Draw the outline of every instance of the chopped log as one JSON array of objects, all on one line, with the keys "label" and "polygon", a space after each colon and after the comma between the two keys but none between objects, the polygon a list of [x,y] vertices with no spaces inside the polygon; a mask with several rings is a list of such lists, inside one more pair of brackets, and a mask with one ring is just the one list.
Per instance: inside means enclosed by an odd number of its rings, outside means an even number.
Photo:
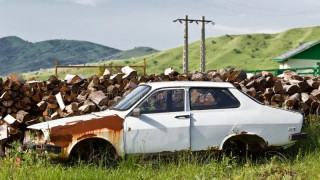
[{"label": "chopped log", "polygon": [[215,82],[223,82],[223,80],[219,77],[215,77],[210,80],[210,81]]},{"label": "chopped log", "polygon": [[38,106],[41,111],[42,109],[42,111],[46,109],[47,105],[48,104],[44,101],[42,101],[38,103],[37,106]]},{"label": "chopped log", "polygon": [[266,78],[266,82],[265,87],[268,88],[272,88],[274,86],[275,82],[273,77],[269,76],[267,77]]},{"label": "chopped log", "polygon": [[284,80],[291,80],[292,78],[292,76],[297,75],[299,75],[297,73],[289,70],[283,72]]},{"label": "chopped log", "polygon": [[226,81],[228,82],[232,82],[234,81],[238,82],[242,81],[247,78],[247,76],[246,72],[242,70],[243,71],[233,71],[231,75],[228,77]]},{"label": "chopped log", "polygon": [[3,84],[3,89],[6,90],[11,89],[12,83],[12,82],[8,77],[7,79]]},{"label": "chopped log", "polygon": [[40,102],[41,100],[41,98],[39,94],[35,94],[32,96],[32,100],[35,102]]},{"label": "chopped log", "polygon": [[58,103],[61,110],[64,110],[65,108],[65,104],[62,97],[61,93],[59,91],[59,93],[55,95],[55,97]]},{"label": "chopped log", "polygon": [[101,106],[107,105],[108,101],[108,97],[104,95],[105,94],[101,91],[94,91],[90,93],[89,98],[90,100],[96,104],[96,105]]},{"label": "chopped log", "polygon": [[10,90],[6,90],[5,92],[4,90],[4,94],[3,92],[0,98],[2,100],[10,100],[11,96],[10,98],[11,91]]},{"label": "chopped log", "polygon": [[308,106],[311,106],[311,104],[314,100],[306,93],[301,93],[301,98],[302,102],[306,103]]},{"label": "chopped log", "polygon": [[316,89],[315,89],[309,94],[311,95],[317,99],[317,101],[320,101],[320,90]]},{"label": "chopped log", "polygon": [[309,109],[309,106],[307,104],[303,102],[299,102],[299,109],[305,112],[305,111]]},{"label": "chopped log", "polygon": [[194,81],[204,81],[205,79],[205,78],[204,74],[200,73],[195,73],[197,74],[193,74],[191,80]]},{"label": "chopped log", "polygon": [[255,84],[253,85],[255,85],[254,88],[258,91],[264,91],[266,83],[267,83],[265,76],[262,76],[260,77],[255,80]]},{"label": "chopped log", "polygon": [[283,89],[286,93],[292,94],[299,93],[300,92],[300,88],[296,85],[285,85],[284,84]]},{"label": "chopped log", "polygon": [[116,96],[113,100],[116,102],[117,102],[123,97],[119,96]]},{"label": "chopped log", "polygon": [[81,114],[85,114],[85,113],[89,112],[90,108],[90,105],[83,105],[79,107],[79,112],[80,110]]},{"label": "chopped log", "polygon": [[9,114],[4,118],[4,121],[8,124],[12,126],[16,126],[14,125],[19,124],[19,121],[16,121],[18,120]]},{"label": "chopped log", "polygon": [[285,102],[286,106],[288,109],[292,109],[295,104],[300,101],[300,94],[298,93],[293,94],[295,95],[290,96],[288,100]]},{"label": "chopped log", "polygon": [[99,82],[99,77],[98,76],[94,76],[90,82],[87,88],[87,89],[94,90],[95,90],[96,87],[97,89]]},{"label": "chopped log", "polygon": [[78,112],[78,103],[74,102],[72,103],[68,105],[67,105],[65,109],[68,114],[74,114],[77,110]]},{"label": "chopped log", "polygon": [[280,107],[284,101],[283,96],[279,94],[276,94],[272,96],[271,101],[271,105],[278,107]]},{"label": "chopped log", "polygon": [[2,142],[8,138],[8,133],[7,128],[8,130],[8,125],[4,123],[5,124],[0,125],[0,144],[1,146],[1,142]]},{"label": "chopped log", "polygon": [[71,84],[78,83],[85,79],[87,79],[81,74],[76,75],[68,74],[66,75],[64,80],[65,80],[67,84]]},{"label": "chopped log", "polygon": [[16,116],[16,120],[20,122],[20,123],[24,123],[25,122],[30,121],[31,117],[30,117],[29,113],[22,110],[18,111],[18,112]]},{"label": "chopped log", "polygon": [[47,107],[49,107],[51,109],[57,109],[58,108],[58,104],[54,103],[47,103]]},{"label": "chopped log", "polygon": [[221,79],[223,79],[223,81],[227,81],[226,80],[230,75],[230,73],[225,69],[220,69],[219,72],[220,76],[221,74]]},{"label": "chopped log", "polygon": [[80,92],[81,88],[81,86],[77,84],[72,84],[71,88],[71,92],[77,93]]},{"label": "chopped log", "polygon": [[262,71],[261,74],[267,76],[273,77],[273,74],[270,72],[266,71]]},{"label": "chopped log", "polygon": [[84,90],[82,93],[77,96],[78,103],[79,102],[83,102],[87,99],[88,95],[88,92],[87,94]]},{"label": "chopped log", "polygon": [[55,112],[50,116],[52,120],[59,119],[60,117],[58,111]]},{"label": "chopped log", "polygon": [[121,69],[121,70],[125,75],[121,78],[126,78],[131,79],[136,77],[137,75],[137,71],[136,71],[130,67],[128,66],[126,66]]},{"label": "chopped log", "polygon": [[118,86],[112,85],[110,85],[107,89],[107,94],[110,99],[112,99],[116,96],[118,95],[119,91],[120,90],[116,87]]},{"label": "chopped log", "polygon": [[312,87],[314,89],[318,89],[320,85],[320,82],[319,81],[315,81],[312,79],[308,79],[310,80],[307,80],[308,85]]},{"label": "chopped log", "polygon": [[7,101],[3,101],[2,103],[6,108],[7,106],[7,108],[12,106],[13,104],[13,100],[9,100]]},{"label": "chopped log", "polygon": [[112,106],[115,102],[114,100],[112,100],[108,101],[108,105],[107,103],[108,107]]},{"label": "chopped log", "polygon": [[12,135],[16,135],[22,132],[18,129],[16,129],[14,128],[9,126],[7,132],[8,130],[8,134]]},{"label": "chopped log", "polygon": [[121,82],[122,78],[122,76],[126,75],[122,73],[117,73],[119,74],[115,74],[111,76],[110,75],[110,79],[111,79],[116,82],[119,83]]}]

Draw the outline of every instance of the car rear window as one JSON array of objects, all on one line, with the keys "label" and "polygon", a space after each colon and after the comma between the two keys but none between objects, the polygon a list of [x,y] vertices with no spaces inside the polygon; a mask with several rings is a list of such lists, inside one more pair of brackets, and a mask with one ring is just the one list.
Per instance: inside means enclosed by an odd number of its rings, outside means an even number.
[{"label": "car rear window", "polygon": [[227,88],[204,88],[200,87],[202,88],[190,88],[189,94],[190,96],[190,109],[193,110],[218,109],[229,108],[237,108],[240,106],[240,102],[237,100]]}]

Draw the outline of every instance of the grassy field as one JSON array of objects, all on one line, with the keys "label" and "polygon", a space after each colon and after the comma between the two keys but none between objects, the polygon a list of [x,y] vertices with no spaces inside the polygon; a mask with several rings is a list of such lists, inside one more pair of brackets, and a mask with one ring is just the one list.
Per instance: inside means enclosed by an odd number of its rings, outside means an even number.
[{"label": "grassy field", "polygon": [[[306,42],[317,40],[319,40],[320,34],[320,26],[313,27],[299,28],[292,29],[276,34],[254,34],[232,35],[227,35],[216,37],[206,38],[206,69],[214,69],[227,68],[232,66],[238,69],[250,70],[278,68],[279,64],[272,61],[272,59]],[[179,47],[137,58],[133,58],[121,60],[106,61],[99,63],[95,63],[95,65],[142,65],[145,57],[147,61],[147,74],[160,74],[167,68],[172,67],[179,72],[182,72],[182,55],[183,47]],[[189,43],[189,71],[199,70],[200,64],[200,41]],[[59,76],[63,78],[67,73],[76,74],[81,73],[86,76],[90,76],[94,74],[98,74],[98,69],[61,69],[59,72]],[[35,77],[40,80],[46,80],[49,76],[54,74],[54,69],[47,69],[23,74],[26,78]],[[142,73],[142,68],[138,70]]]},{"label": "grassy field", "polygon": [[[157,157],[150,160],[133,157],[129,157],[114,164],[110,167],[104,166],[97,166],[79,162],[75,164],[61,163],[55,163],[46,158],[39,158],[34,153],[22,154],[17,150],[13,150],[9,157],[0,160],[0,179],[320,179],[320,126],[319,119],[307,121],[304,126],[304,132],[308,132],[308,138],[298,143],[293,147],[281,153],[271,153],[267,156],[262,155],[257,158],[239,159],[234,157],[232,158],[221,155],[214,156],[211,154],[203,155],[199,155],[187,153],[182,153],[170,158],[163,158]],[[11,162],[9,158],[22,157],[23,160],[17,165]]]}]

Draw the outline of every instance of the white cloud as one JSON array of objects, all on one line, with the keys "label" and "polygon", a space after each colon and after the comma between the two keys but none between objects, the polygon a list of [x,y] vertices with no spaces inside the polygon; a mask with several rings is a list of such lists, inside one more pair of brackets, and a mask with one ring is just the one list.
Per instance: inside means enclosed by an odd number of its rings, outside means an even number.
[{"label": "white cloud", "polygon": [[96,3],[103,2],[108,2],[112,0],[55,0],[58,1],[66,1],[71,2],[77,4],[85,5],[94,6],[98,4]]},{"label": "white cloud", "polygon": [[213,27],[217,30],[219,30],[225,32],[227,34],[239,34],[256,33],[277,33],[282,31],[286,29],[277,28],[273,29],[272,28],[256,27],[247,28],[239,27],[226,26],[224,25],[218,24]]}]

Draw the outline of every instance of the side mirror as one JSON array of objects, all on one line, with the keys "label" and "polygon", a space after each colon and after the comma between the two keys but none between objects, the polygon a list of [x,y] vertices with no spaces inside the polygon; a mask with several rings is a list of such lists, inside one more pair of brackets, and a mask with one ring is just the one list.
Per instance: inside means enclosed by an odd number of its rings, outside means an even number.
[{"label": "side mirror", "polygon": [[132,112],[132,115],[135,117],[137,117],[141,115],[140,108],[134,108]]}]

